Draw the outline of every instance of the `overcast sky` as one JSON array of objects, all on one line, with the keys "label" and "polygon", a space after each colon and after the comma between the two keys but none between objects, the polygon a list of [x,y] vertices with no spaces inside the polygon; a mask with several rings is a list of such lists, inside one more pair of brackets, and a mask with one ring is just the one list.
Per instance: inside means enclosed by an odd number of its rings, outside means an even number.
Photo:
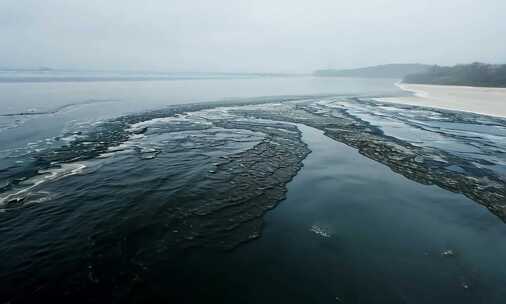
[{"label": "overcast sky", "polygon": [[30,67],[47,66],[61,68],[157,70],[164,71],[273,72],[306,72],[326,67],[345,68],[399,62],[411,62],[451,64],[475,61],[506,63],[506,0],[383,0],[306,0],[142,0],[0,0],[0,67]]}]

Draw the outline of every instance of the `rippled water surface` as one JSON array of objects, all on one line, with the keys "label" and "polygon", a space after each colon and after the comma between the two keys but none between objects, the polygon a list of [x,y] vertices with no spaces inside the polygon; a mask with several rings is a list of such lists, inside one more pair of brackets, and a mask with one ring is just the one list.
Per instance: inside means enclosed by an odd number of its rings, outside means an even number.
[{"label": "rippled water surface", "polygon": [[57,301],[88,302],[205,302],[255,303],[284,302],[311,303],[502,303],[505,296],[506,269],[502,260],[506,253],[506,120],[494,117],[379,102],[374,97],[400,95],[390,79],[380,80],[254,77],[246,79],[185,79],[158,81],[47,83],[1,83],[0,144],[0,302],[27,303]]}]

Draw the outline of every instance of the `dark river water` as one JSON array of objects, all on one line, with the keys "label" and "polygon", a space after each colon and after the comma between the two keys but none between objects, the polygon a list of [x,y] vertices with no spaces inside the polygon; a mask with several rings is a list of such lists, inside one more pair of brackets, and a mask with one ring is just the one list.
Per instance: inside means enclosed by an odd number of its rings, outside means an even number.
[{"label": "dark river water", "polygon": [[506,121],[500,118],[378,102],[373,97],[401,95],[390,79],[332,79],[305,77],[248,77],[136,81],[0,83],[0,303],[40,303],[57,302],[96,303],[165,302],[188,303],[503,303],[506,295],[506,225]]}]

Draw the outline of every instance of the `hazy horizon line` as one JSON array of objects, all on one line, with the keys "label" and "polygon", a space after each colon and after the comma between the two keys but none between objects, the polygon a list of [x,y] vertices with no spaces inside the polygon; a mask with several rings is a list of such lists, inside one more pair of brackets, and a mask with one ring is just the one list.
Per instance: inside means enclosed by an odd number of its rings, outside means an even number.
[{"label": "hazy horizon line", "polygon": [[480,63],[494,65],[502,65],[506,63],[475,61],[471,61],[464,63],[456,63],[452,65],[445,65],[434,63],[410,62],[397,62],[383,63],[371,65],[363,65],[351,67],[317,67],[311,70],[302,72],[300,71],[295,72],[279,71],[198,71],[189,70],[185,71],[173,71],[165,70],[147,69],[141,68],[137,69],[107,68],[105,69],[89,68],[54,67],[45,65],[20,67],[21,66],[0,66],[0,71],[10,71],[15,72],[19,71],[30,72],[49,72],[53,71],[58,72],[91,72],[114,73],[140,73],[163,74],[198,74],[231,75],[311,75],[314,71],[321,70],[350,70],[381,66],[390,65],[413,64],[430,65],[447,66],[466,65],[464,64]]}]

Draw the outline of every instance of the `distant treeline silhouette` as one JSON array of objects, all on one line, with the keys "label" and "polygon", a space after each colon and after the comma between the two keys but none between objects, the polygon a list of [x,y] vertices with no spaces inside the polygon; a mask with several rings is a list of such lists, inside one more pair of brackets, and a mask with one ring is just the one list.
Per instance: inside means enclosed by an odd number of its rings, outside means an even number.
[{"label": "distant treeline silhouette", "polygon": [[318,70],[313,73],[314,76],[323,77],[351,77],[374,78],[394,78],[401,79],[407,75],[415,73],[420,73],[425,71],[432,66],[428,65],[420,64],[385,64],[383,65],[371,66],[367,67],[352,69],[340,70],[332,69]]},{"label": "distant treeline silhouette", "polygon": [[422,84],[453,85],[468,86],[495,87],[506,87],[506,64],[500,65],[496,65],[480,63],[473,63],[471,64],[462,64],[451,67],[439,66],[432,66],[427,71],[408,75],[404,77],[403,83]]}]

